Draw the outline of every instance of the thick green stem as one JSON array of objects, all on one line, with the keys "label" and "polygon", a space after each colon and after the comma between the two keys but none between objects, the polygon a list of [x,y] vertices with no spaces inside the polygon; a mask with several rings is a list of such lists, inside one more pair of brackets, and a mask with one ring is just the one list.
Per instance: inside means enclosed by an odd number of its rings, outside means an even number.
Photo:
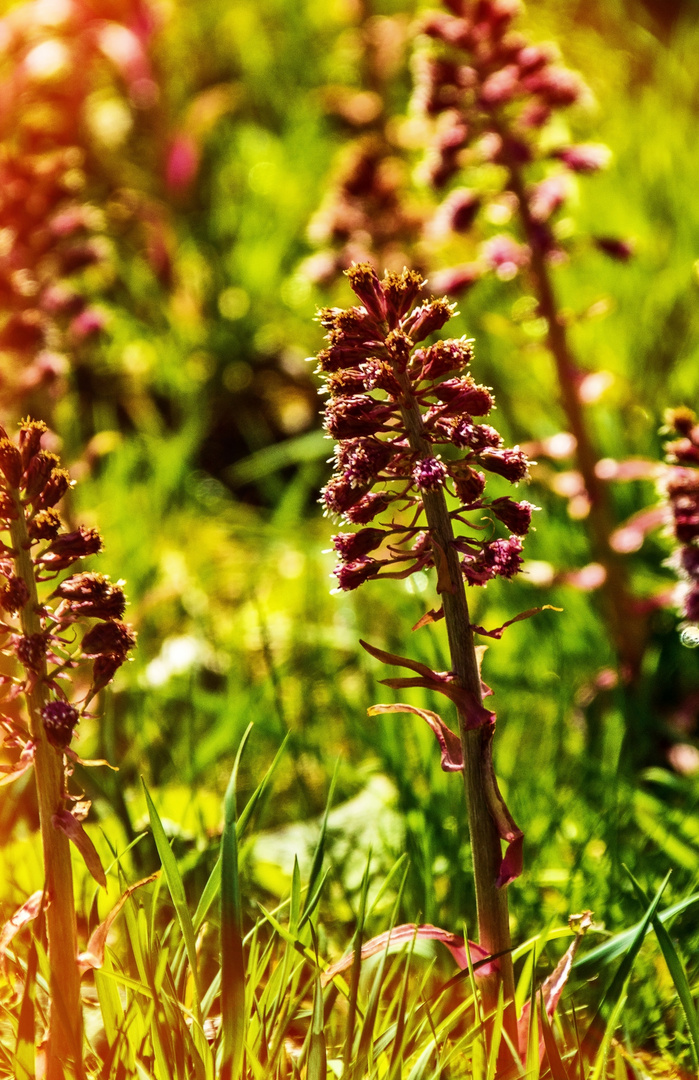
[{"label": "thick green stem", "polygon": [[[505,1022],[509,1036],[516,1046],[516,1016],[514,1004],[514,981],[506,888],[497,888],[496,883],[502,858],[501,840],[495,823],[489,811],[484,766],[484,741],[487,735],[483,727],[468,731],[466,717],[459,711],[459,726],[464,762],[464,780],[475,883],[479,942],[490,953],[501,954],[498,973],[478,979],[485,1013],[491,1013],[497,1008],[499,988],[501,984],[506,1005]],[[422,499],[438,566],[445,559],[451,588],[442,592],[452,669],[459,683],[479,704],[482,700],[482,687],[465,589],[457,552],[453,546],[454,533],[443,489],[422,492]],[[432,455],[431,446],[424,437],[422,420],[418,404],[412,396],[409,381],[406,376],[400,378],[403,392],[402,416],[412,451],[424,457]]]},{"label": "thick green stem", "polygon": [[[49,954],[51,1007],[49,1029],[47,1080],[62,1080],[69,1076],[81,1076],[82,1024],[76,919],[74,901],[70,843],[65,833],[53,825],[53,816],[66,806],[63,754],[50,744],[45,733],[41,712],[49,699],[45,658],[27,697],[31,733],[35,748],[34,765],[38,798],[45,873],[46,912]],[[23,635],[41,633],[38,598],[25,516],[19,493],[16,489],[12,493],[17,515],[10,528],[13,548],[15,574],[25,582],[29,590],[29,599],[20,611],[20,622]]]},{"label": "thick green stem", "polygon": [[609,541],[615,525],[608,489],[597,475],[596,468],[599,459],[590,436],[578,390],[581,373],[571,349],[565,325],[561,319],[548,263],[540,243],[537,225],[532,217],[523,178],[518,164],[510,159],[508,163],[509,180],[508,185],[518,198],[520,218],[526,239],[531,251],[531,273],[541,316],[545,319],[547,328],[547,344],[555,363],[561,402],[569,428],[577,443],[576,459],[589,501],[589,528],[592,552],[595,558],[605,569],[606,577],[601,593],[605,617],[624,676],[632,681],[638,675],[645,645],[646,629],[644,620],[634,611],[625,561],[611,548]]}]

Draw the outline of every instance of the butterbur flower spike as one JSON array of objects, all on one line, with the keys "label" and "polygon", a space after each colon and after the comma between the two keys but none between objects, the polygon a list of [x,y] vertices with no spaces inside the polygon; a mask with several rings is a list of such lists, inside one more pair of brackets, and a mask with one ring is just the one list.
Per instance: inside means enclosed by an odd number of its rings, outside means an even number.
[{"label": "butterbur flower spike", "polygon": [[[464,585],[483,586],[496,577],[512,578],[521,567],[522,538],[530,528],[533,505],[504,496],[488,497],[486,476],[493,473],[515,484],[527,478],[528,462],[521,450],[506,448],[496,429],[480,422],[494,407],[491,390],[477,384],[469,371],[474,345],[468,338],[425,344],[425,340],[449,321],[455,311],[447,299],[426,297],[425,284],[416,272],[388,273],[380,280],[370,264],[358,264],[346,273],[361,306],[321,312],[329,346],[318,357],[318,369],[327,389],[326,430],[336,441],[335,472],[321,496],[327,513],[367,528],[335,534],[332,541],[340,561],[334,572],[340,591],[349,591],[381,577],[403,577],[433,567],[442,607],[427,613],[416,626],[445,619],[453,670],[436,673],[425,665],[361,643],[372,656],[386,664],[408,668],[414,675],[383,680],[391,688],[422,687],[446,697],[458,710],[459,734],[435,713],[408,705],[376,706],[369,712],[412,712],[427,722],[436,736],[443,770],[464,773],[476,886],[480,945],[501,962],[481,978],[484,1009],[495,1011],[501,987],[506,1004],[505,1022],[512,1039],[516,1038],[513,976],[505,886],[521,872],[523,837],[507,809],[494,774],[491,749],[496,715],[481,704],[490,691],[480,680],[480,655],[473,643],[474,631],[499,637],[509,623],[490,632],[471,626]],[[510,622],[535,614],[530,610]]]},{"label": "butterbur flower spike", "polygon": [[[4,769],[0,784],[16,779],[34,765],[45,864],[51,1000],[62,1002],[62,1009],[51,1011],[48,1048],[49,1076],[64,1075],[62,1063],[81,1060],[82,1030],[76,920],[73,893],[70,844],[75,845],[98,884],[107,884],[97,851],[84,829],[75,796],[69,793],[68,781],[77,756],[71,745],[88,701],[111,680],[135,643],[134,631],[121,621],[125,606],[123,590],[100,574],[79,571],[61,579],[59,575],[100,550],[103,542],[95,529],[66,530],[55,507],[71,484],[57,457],[40,446],[46,427],[42,422],[26,420],[21,425],[17,443],[0,427],[0,559],[0,608],[2,612],[0,649],[14,666],[10,694],[26,699],[26,731],[4,718],[5,747],[20,749],[19,761]],[[70,671],[83,665],[92,669],[90,688],[84,700],[70,700]]]},{"label": "butterbur flower spike", "polygon": [[667,412],[665,432],[675,437],[666,444],[667,459],[670,464],[664,483],[664,494],[670,510],[672,532],[677,545],[669,563],[682,579],[677,593],[678,607],[683,620],[681,627],[681,643],[690,648],[699,648],[699,424],[694,413],[686,408],[678,408]]},{"label": "butterbur flower spike", "polygon": [[[516,484],[528,476],[528,460],[518,448],[507,449],[495,429],[474,420],[488,415],[495,404],[490,390],[477,384],[467,370],[473,358],[473,342],[465,339],[440,341],[426,347],[418,344],[453,316],[453,307],[443,299],[425,299],[423,280],[413,271],[385,275],[382,282],[369,264],[353,265],[347,274],[353,289],[366,306],[326,311],[320,317],[328,332],[329,347],[319,357],[319,372],[330,395],[325,411],[325,429],[336,441],[335,472],[321,495],[327,513],[353,523],[372,522],[391,511],[394,517],[413,507],[413,536],[422,529],[430,494],[444,490],[455,498],[448,515],[453,523],[471,530],[448,541],[454,552],[462,553],[461,576],[471,584],[483,585],[498,575],[511,578],[521,565],[519,537],[528,533],[533,505],[506,497],[486,499],[484,471],[499,475]],[[341,591],[351,590],[371,579],[392,574],[399,562],[401,577],[435,564],[434,550],[408,552],[394,543],[383,547],[382,556],[367,557],[397,533],[394,521],[386,528],[366,528],[357,533],[341,533],[332,539],[341,561],[335,572]],[[480,519],[488,513],[514,535],[506,539],[484,536]],[[335,393],[337,371],[352,376],[354,390]],[[390,376],[379,389],[371,383],[376,364],[385,366]],[[439,447],[460,447],[461,456],[444,458]],[[464,515],[477,512],[479,517],[471,523]]]}]

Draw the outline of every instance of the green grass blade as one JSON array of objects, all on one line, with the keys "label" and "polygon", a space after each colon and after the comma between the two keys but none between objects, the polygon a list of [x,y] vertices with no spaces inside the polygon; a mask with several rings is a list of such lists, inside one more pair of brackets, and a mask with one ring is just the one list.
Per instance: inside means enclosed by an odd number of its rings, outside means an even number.
[{"label": "green grass blade", "polygon": [[343,1076],[351,1076],[350,1068],[353,1056],[359,982],[361,971],[361,953],[364,931],[371,859],[371,851],[369,851],[361,887],[360,906],[353,943],[354,959],[351,971],[349,1006],[346,1023],[343,1058]]},{"label": "green grass blade", "polygon": [[539,1015],[545,1050],[550,1071],[552,1080],[572,1080],[563,1061],[553,1032],[552,1025],[546,1013],[542,997],[539,996]]},{"label": "green grass blade", "polygon": [[292,875],[289,916],[289,930],[291,934],[296,934],[299,928],[299,923],[301,911],[301,885],[300,870],[298,862],[298,858],[295,854]]},{"label": "green grass blade", "polygon": [[[310,1035],[306,1080],[326,1080],[327,1074],[327,1054],[325,1034],[324,1000],[320,977],[317,972],[315,980],[313,1010]],[[313,939],[317,955],[317,942],[313,934]]]},{"label": "green grass blade", "polygon": [[310,916],[319,896],[316,886],[321,873],[325,852],[325,846],[329,813],[332,805],[339,767],[339,758],[336,763],[330,785],[320,832],[314,853],[308,882],[306,898],[300,926],[302,928]]},{"label": "green grass blade", "polygon": [[[583,973],[588,969],[594,970],[605,964],[610,962],[627,951],[642,923],[639,922],[627,930],[620,933],[586,953],[578,956],[574,962],[573,966],[578,972]],[[699,893],[695,893],[672,906],[659,914],[658,919],[663,925],[695,904],[699,901]],[[650,932],[651,927],[649,923],[645,931]]]},{"label": "green grass blade", "polygon": [[[365,1075],[366,1065],[368,1061],[375,1027],[378,1015],[381,991],[383,986],[386,961],[389,953],[390,941],[389,937],[374,975],[359,1042],[356,1071],[361,1076]],[[394,903],[388,930],[392,930],[396,923],[401,904],[407,876],[408,867],[406,866],[400,886]]]},{"label": "green grass blade", "polygon": [[405,968],[402,985],[390,1063],[389,1068],[388,1080],[399,1080],[402,1075],[402,1059],[406,1028],[406,1010],[408,997],[410,969],[415,943],[417,939],[414,935],[405,958]]},{"label": "green grass blade", "polygon": [[[611,1013],[605,1028],[604,1036],[599,1047],[589,1080],[601,1080],[604,1075],[610,1046],[615,1031],[620,1021],[621,1015],[627,999],[626,991],[623,989]],[[583,1042],[583,1051],[584,1053],[585,1042]]]},{"label": "green grass blade", "polygon": [[257,451],[226,469],[226,475],[232,484],[239,485],[254,482],[293,464],[317,461],[323,461],[327,454],[327,443],[319,430],[296,436]]},{"label": "green grass blade", "polygon": [[211,906],[216,898],[219,894],[221,875],[221,857],[219,856],[215,863],[210,875],[202,892],[192,921],[195,934],[199,932]]},{"label": "green grass blade", "polygon": [[[652,925],[682,1006],[690,1035],[690,1045],[695,1072],[699,1075],[699,1024],[684,964],[670,936],[657,915],[652,918]],[[640,902],[646,907],[649,903],[647,895],[632,873],[626,868]]]},{"label": "green grass blade", "polygon": [[[269,782],[285,752],[289,736],[287,735],[282,741],[276,754],[260,783],[253,793],[237,818],[236,833],[238,842],[241,839],[267,787]],[[252,723],[243,735],[234,766],[236,777],[242,752],[252,729]]]},{"label": "green grass blade", "polygon": [[536,1006],[536,979],[535,968],[531,973],[530,1007],[529,1024],[527,1036],[526,1058],[526,1072],[527,1080],[539,1080],[540,1068],[538,1012]]},{"label": "green grass blade", "polygon": [[27,966],[24,989],[20,1011],[15,1049],[13,1057],[13,1068],[15,1077],[19,1080],[35,1080],[35,1003],[38,956],[36,937],[33,935]]},{"label": "green grass blade", "polygon": [[[583,1040],[582,1052],[584,1057],[595,1049],[604,1015],[610,1003],[618,1003],[624,992],[625,986],[648,929],[652,922],[671,873],[669,870],[637,928],[627,952],[602,1000]],[[615,1004],[611,1015],[617,1015],[619,1011]],[[607,1039],[608,1026],[604,1033]]]},{"label": "green grass blade", "polygon": [[[310,947],[298,938],[293,936],[276,918],[261,905],[259,905],[264,917],[270,924],[279,936],[295,949],[316,969],[320,963]],[[341,975],[335,975],[332,979],[333,984],[345,998],[349,1000],[350,992],[346,982]]]},{"label": "green grass blade", "polygon": [[158,852],[184,941],[193,982],[195,1002],[195,1012],[201,1024],[200,997],[195,933],[187,902],[184,887],[177,862],[168,841],[159,816],[144,780],[141,778],[146,799],[151,827]]},{"label": "green grass blade", "polygon": [[424,1080],[432,1058],[436,1052],[436,1048],[431,1038],[430,1041],[424,1049],[415,1063],[408,1076],[408,1080]]},{"label": "green grass blade", "polygon": [[[265,775],[251,796],[243,810],[237,819],[236,830],[237,840],[240,841],[253,815],[270,779],[283,755],[288,739],[288,735],[283,741]],[[193,925],[195,934],[199,932],[211,906],[219,894],[221,878],[221,857],[219,856],[213,868],[200,897],[193,919]]]},{"label": "green grass blade", "polygon": [[496,1073],[498,1057],[502,1038],[504,1015],[504,990],[501,983],[498,990],[498,1001],[496,1011],[492,1023],[491,1035],[487,1071],[487,1080],[494,1080]]},{"label": "green grass blade", "polygon": [[242,1072],[246,1026],[245,1001],[245,965],[243,949],[242,908],[239,882],[236,809],[236,795],[237,777],[241,754],[250,731],[249,726],[238,751],[224,799],[224,822],[221,846],[221,885],[220,896],[221,918],[221,1021],[223,1045],[221,1080],[238,1080]]}]

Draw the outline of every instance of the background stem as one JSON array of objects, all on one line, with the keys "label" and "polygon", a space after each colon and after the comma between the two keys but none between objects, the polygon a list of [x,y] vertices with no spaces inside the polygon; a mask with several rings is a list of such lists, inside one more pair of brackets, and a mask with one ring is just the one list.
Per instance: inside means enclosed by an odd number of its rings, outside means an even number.
[{"label": "background stem", "polygon": [[[593,557],[605,568],[606,577],[600,593],[605,617],[623,674],[627,680],[634,681],[639,673],[646,640],[646,621],[634,610],[625,561],[610,546],[609,539],[616,525],[607,486],[597,477],[596,468],[599,458],[592,442],[578,390],[582,374],[571,349],[565,326],[559,316],[559,309],[547,260],[541,245],[539,231],[530,211],[526,188],[520,168],[510,155],[508,163],[509,180],[508,186],[518,199],[520,217],[526,240],[531,252],[531,273],[540,313],[547,325],[547,344],[555,362],[561,402],[569,429],[577,442],[576,460],[589,500],[589,532]],[[507,147],[507,140],[503,133],[503,145]]]}]

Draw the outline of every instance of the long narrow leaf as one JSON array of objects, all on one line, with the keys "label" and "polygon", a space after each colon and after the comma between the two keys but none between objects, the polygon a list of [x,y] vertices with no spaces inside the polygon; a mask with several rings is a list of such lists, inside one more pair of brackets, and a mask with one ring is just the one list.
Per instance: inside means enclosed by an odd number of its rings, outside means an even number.
[{"label": "long narrow leaf", "polygon": [[343,1075],[350,1076],[350,1068],[353,1056],[355,1027],[357,1012],[357,1003],[361,970],[361,952],[363,940],[371,860],[371,849],[368,855],[361,887],[360,904],[353,945],[354,962],[351,971],[349,1004],[346,1022],[343,1056]]},{"label": "long narrow leaf", "polygon": [[[690,1036],[690,1044],[695,1072],[699,1073],[699,1024],[695,1007],[684,964],[670,936],[657,915],[652,917],[652,925],[679,997],[685,1016]],[[640,902],[646,907],[649,903],[647,895],[632,873],[626,868]]]},{"label": "long narrow leaf", "polygon": [[[237,841],[240,841],[280,760],[283,755],[288,739],[288,735],[283,741],[273,760],[259,784],[250,797],[243,810],[237,819],[236,828]],[[200,897],[193,919],[194,932],[198,933],[206,917],[211,906],[219,894],[221,878],[221,860],[220,855],[213,868]]]},{"label": "long narrow leaf", "polygon": [[35,1004],[38,955],[36,938],[32,938],[20,1011],[15,1051],[13,1057],[13,1064],[14,1074],[18,1080],[35,1080]]},{"label": "long narrow leaf", "polygon": [[237,778],[242,751],[251,729],[252,724],[245,733],[236,757],[224,800],[224,821],[221,846],[221,1008],[223,1043],[222,1080],[238,1080],[242,1072],[246,1023],[245,1006],[245,969],[243,949],[242,914],[238,866],[236,794]]},{"label": "long narrow leaf", "polygon": [[[327,1074],[327,1055],[325,1033],[324,1029],[325,1025],[323,992],[318,972],[315,979],[313,1010],[310,1035],[306,1080],[326,1080]],[[317,941],[314,934],[313,939],[317,955]]]},{"label": "long narrow leaf", "polygon": [[317,902],[318,893],[316,886],[321,873],[324,857],[329,813],[332,806],[339,766],[339,758],[336,763],[330,785],[320,832],[314,853],[308,882],[306,900],[300,925],[301,928],[309,918],[313,908]]},{"label": "long narrow leaf", "polygon": [[[640,921],[627,930],[616,935],[583,955],[576,958],[574,965],[575,971],[584,972],[588,969],[592,971],[598,970],[601,965],[608,963],[627,951],[641,925]],[[663,925],[689,908],[699,902],[699,893],[695,893],[662,912],[657,917]],[[650,932],[651,926],[647,923],[645,932]],[[517,953],[512,954],[517,958]]]},{"label": "long narrow leaf", "polygon": [[169,843],[157,811],[143,778],[142,783],[146,799],[150,822],[159,856],[183,937],[188,958],[195,993],[195,1009],[198,1020],[201,1024],[200,1003],[200,994],[195,934],[178,865]]},{"label": "long narrow leaf", "polygon": [[[621,998],[628,978],[647,931],[653,920],[671,872],[668,872],[637,929],[627,952],[601,1002],[584,1038],[582,1050],[584,1056],[594,1051],[599,1043],[599,1034],[603,1018],[609,1005],[613,1006],[612,1015],[618,1015],[618,1002]],[[604,1038],[611,1037],[607,1025]]]}]

